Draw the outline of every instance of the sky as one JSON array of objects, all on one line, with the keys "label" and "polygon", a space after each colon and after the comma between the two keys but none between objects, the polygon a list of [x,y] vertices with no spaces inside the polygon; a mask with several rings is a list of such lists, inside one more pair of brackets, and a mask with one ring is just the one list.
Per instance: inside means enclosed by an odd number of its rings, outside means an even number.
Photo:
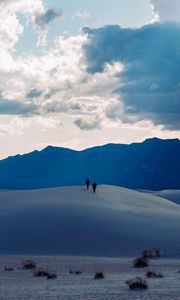
[{"label": "sky", "polygon": [[0,154],[0,158],[42,149],[49,145],[55,145],[80,150],[88,147],[110,143],[124,143],[139,142],[155,136],[161,138],[180,138],[180,0],[106,0],[102,1],[88,0],[0,0]]}]

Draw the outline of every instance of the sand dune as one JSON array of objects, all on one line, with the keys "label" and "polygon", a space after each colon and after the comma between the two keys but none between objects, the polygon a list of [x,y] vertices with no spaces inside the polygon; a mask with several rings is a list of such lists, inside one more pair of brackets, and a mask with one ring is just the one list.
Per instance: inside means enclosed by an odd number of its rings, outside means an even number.
[{"label": "sand dune", "polygon": [[161,191],[157,191],[153,192],[153,194],[158,196],[169,200],[175,203],[180,205],[180,190],[163,190]]},{"label": "sand dune", "polygon": [[166,199],[149,194],[114,186],[100,185],[95,195],[82,186],[25,191],[0,191],[0,250],[1,254],[55,254],[101,256],[128,256],[135,255],[145,248],[158,246],[163,249],[167,247],[169,256],[178,256],[180,253],[180,241],[179,237],[180,227],[180,206]]}]

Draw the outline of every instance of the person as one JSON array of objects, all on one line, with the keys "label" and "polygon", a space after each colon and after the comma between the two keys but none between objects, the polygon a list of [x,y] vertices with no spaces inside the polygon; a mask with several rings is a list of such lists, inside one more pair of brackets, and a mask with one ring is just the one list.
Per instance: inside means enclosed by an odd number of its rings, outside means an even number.
[{"label": "person", "polygon": [[87,178],[85,184],[86,182],[87,191],[89,188],[90,182],[89,178],[88,180]]},{"label": "person", "polygon": [[161,249],[157,248],[155,250],[155,255],[156,257],[160,257],[160,250]]},{"label": "person", "polygon": [[97,184],[95,182],[92,184],[93,190],[94,194],[96,192]]}]

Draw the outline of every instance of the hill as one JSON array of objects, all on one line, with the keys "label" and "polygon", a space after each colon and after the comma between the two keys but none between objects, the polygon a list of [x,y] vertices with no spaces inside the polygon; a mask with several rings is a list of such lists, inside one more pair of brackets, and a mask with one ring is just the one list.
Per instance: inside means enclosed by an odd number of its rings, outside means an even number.
[{"label": "hill", "polygon": [[0,191],[0,227],[1,233],[0,250],[0,254],[52,254],[75,255],[98,256],[131,256],[139,254],[143,249],[158,246],[162,249],[167,248],[170,256],[178,256],[180,252],[180,241],[179,237],[180,227],[180,206],[169,201],[150,194],[113,186],[102,185],[98,187],[96,195],[82,187],[70,187],[23,191]]},{"label": "hill", "polygon": [[23,155],[19,155],[5,159],[0,161],[0,189],[31,189],[53,187],[61,186],[82,185],[87,177],[99,184],[104,184],[117,185],[135,189],[148,189],[152,190],[173,189],[180,189],[180,140],[176,139],[172,140],[162,140],[155,138],[140,143],[136,143],[128,145],[118,144],[110,144],[92,148],[81,151],[76,151],[68,149],[49,146],[41,151],[35,151],[31,153]]},{"label": "hill", "polygon": [[162,190],[158,191],[145,191],[147,192],[160,197],[167,199],[179,205],[180,205],[180,190]]}]

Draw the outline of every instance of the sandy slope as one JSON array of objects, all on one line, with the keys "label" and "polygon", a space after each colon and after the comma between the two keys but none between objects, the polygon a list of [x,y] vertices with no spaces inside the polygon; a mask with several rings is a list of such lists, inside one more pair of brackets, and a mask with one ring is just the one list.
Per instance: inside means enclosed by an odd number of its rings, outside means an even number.
[{"label": "sandy slope", "polygon": [[51,254],[86,255],[113,256],[124,255],[128,256],[138,254],[143,248],[158,246],[162,248],[167,248],[170,256],[180,255],[180,241],[179,237],[180,227],[180,206],[162,198],[147,193],[143,193],[119,187],[102,185],[98,187],[97,193],[94,195],[91,191],[87,191],[82,187],[72,187],[27,191],[0,191],[0,252],[8,254]]},{"label": "sandy slope", "polygon": [[169,200],[175,203],[180,205],[180,190],[163,190],[161,191],[157,191],[153,192],[153,195],[155,195]]}]

